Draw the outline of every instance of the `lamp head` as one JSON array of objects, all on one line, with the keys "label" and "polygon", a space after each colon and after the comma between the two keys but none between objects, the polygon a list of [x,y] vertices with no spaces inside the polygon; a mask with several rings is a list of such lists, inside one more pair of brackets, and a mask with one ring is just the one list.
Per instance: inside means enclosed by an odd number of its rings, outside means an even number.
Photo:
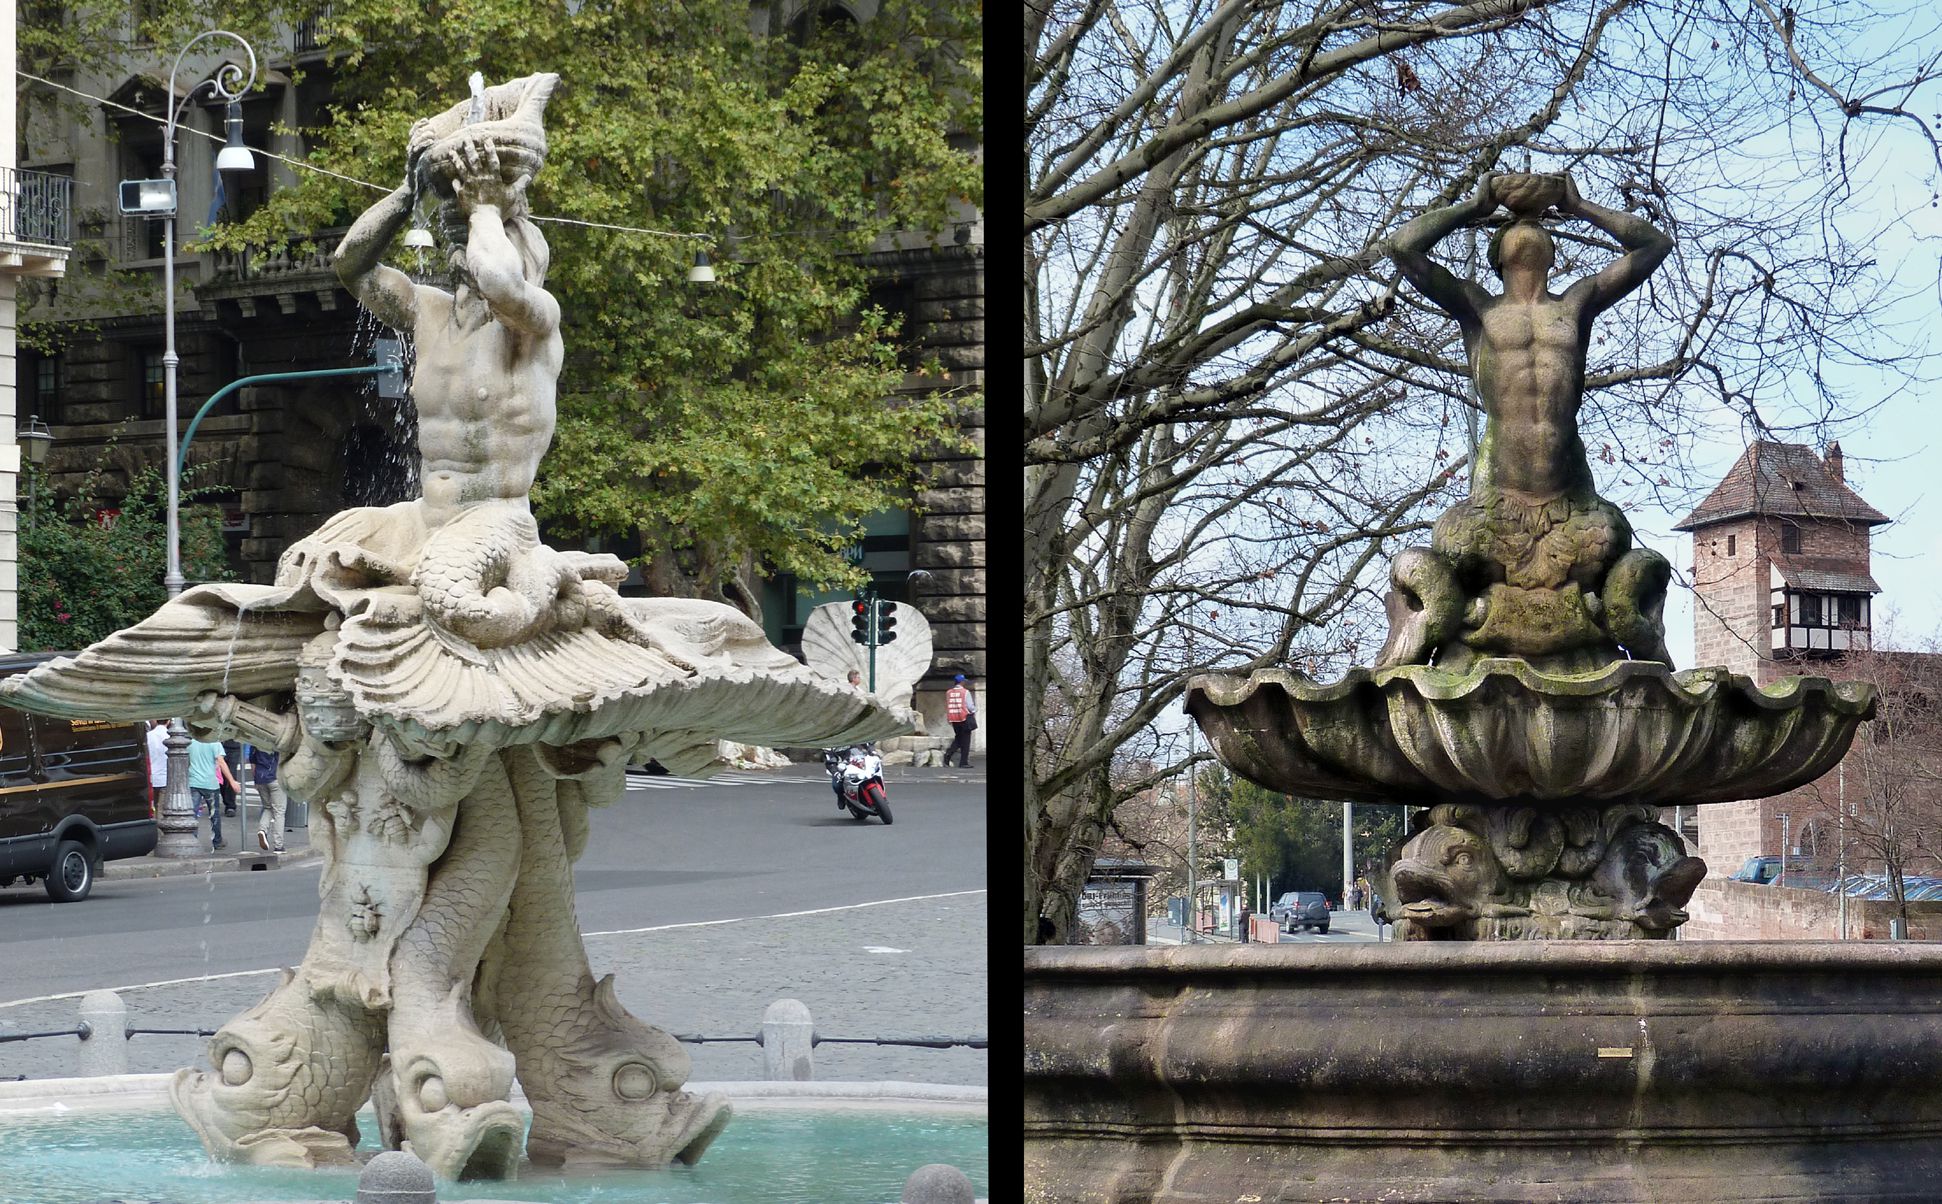
[{"label": "lamp head", "polygon": [[53,440],[52,434],[36,415],[31,417],[27,426],[17,432],[17,442],[24,452],[30,464],[38,466],[44,463],[49,448]]},{"label": "lamp head", "polygon": [[697,250],[694,263],[687,273],[686,279],[689,283],[702,284],[712,284],[716,282],[716,275],[706,250]]},{"label": "lamp head", "polygon": [[232,99],[225,109],[226,142],[216,159],[216,169],[227,177],[232,173],[243,173],[253,171],[255,167],[254,156],[243,140],[243,121],[240,102]]}]

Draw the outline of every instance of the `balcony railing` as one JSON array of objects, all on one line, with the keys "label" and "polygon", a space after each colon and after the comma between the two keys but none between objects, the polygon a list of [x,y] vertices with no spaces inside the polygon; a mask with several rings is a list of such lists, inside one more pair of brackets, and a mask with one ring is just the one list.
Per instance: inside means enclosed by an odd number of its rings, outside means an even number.
[{"label": "balcony railing", "polygon": [[311,238],[314,245],[306,254],[286,246],[269,252],[253,250],[232,251],[225,250],[214,252],[212,279],[214,283],[265,281],[319,274],[329,274],[332,270],[330,256],[349,227],[337,227],[314,232]]},{"label": "balcony railing", "polygon": [[319,50],[331,16],[331,6],[326,2],[319,12],[298,22],[293,35],[293,53],[304,53]]},{"label": "balcony railing", "polygon": [[0,167],[0,242],[68,248],[72,247],[72,181],[70,177],[35,171]]}]

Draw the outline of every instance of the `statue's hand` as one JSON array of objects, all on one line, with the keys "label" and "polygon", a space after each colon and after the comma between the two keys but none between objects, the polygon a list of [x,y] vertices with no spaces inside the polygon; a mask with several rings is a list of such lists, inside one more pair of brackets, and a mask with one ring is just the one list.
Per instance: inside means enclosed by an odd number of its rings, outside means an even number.
[{"label": "statue's hand", "polygon": [[497,147],[490,137],[476,143],[466,142],[460,149],[461,164],[454,174],[454,191],[461,209],[466,212],[490,206],[504,215],[524,210],[526,189],[532,178],[530,171],[523,171],[510,180],[506,178],[508,165],[503,164]]},{"label": "statue's hand", "polygon": [[1480,219],[1487,216],[1498,207],[1499,202],[1495,192],[1495,183],[1499,173],[1490,172],[1483,175],[1479,181],[1476,189],[1466,203],[1471,211],[1473,219]]},{"label": "statue's hand", "polygon": [[1581,212],[1584,201],[1576,186],[1575,181],[1569,173],[1562,173],[1564,195],[1558,206],[1563,213],[1576,214]]},{"label": "statue's hand", "polygon": [[406,182],[409,185],[417,181],[425,163],[425,154],[434,144],[436,140],[429,120],[421,119],[414,123],[408,136]]}]

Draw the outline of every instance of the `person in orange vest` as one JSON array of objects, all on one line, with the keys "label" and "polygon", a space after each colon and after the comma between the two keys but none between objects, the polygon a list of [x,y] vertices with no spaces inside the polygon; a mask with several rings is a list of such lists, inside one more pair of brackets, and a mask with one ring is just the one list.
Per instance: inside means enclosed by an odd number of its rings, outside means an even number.
[{"label": "person in orange vest", "polygon": [[964,674],[957,674],[954,679],[954,684],[946,693],[946,717],[953,729],[954,737],[943,758],[943,765],[950,766],[954,752],[960,755],[960,766],[968,768],[972,734],[977,728],[975,697],[966,686]]}]

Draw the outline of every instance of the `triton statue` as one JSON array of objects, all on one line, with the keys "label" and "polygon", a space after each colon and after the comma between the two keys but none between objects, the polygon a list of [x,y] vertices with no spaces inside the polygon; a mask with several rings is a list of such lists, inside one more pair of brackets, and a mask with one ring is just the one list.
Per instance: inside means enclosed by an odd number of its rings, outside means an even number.
[{"label": "triton statue", "polygon": [[[464,242],[454,250],[455,292],[415,284],[377,259],[410,214],[411,180],[356,222],[336,259],[347,286],[382,318],[414,335],[424,497],[341,512],[285,552],[273,585],[213,584],[191,589],[136,626],[0,686],[6,703],[46,713],[126,719],[178,715],[204,735],[238,735],[282,753],[289,792],[312,802],[313,840],[324,852],[320,913],[305,957],[260,1004],[225,1024],[210,1043],[210,1070],[178,1072],[171,1098],[214,1157],[266,1165],[352,1163],[359,1107],[373,1101],[384,1146],[410,1148],[444,1177],[508,1177],[522,1151],[540,1163],[657,1165],[697,1159],[730,1117],[724,1100],[683,1092],[690,1060],[674,1038],[621,1008],[610,977],[595,980],[577,930],[571,866],[589,841],[589,809],[620,798],[627,764],[652,757],[677,774],[716,768],[721,741],[820,747],[908,731],[910,720],[768,645],[759,626],[731,608],[701,601],[622,598],[626,566],[613,556],[557,551],[542,544],[526,497],[553,430],[561,310],[544,288],[547,248],[526,213],[525,188],[544,162],[543,110],[558,77],[538,74],[493,88],[412,130],[409,169],[440,198]],[[509,1099],[517,1079],[532,1110],[531,1129]]]},{"label": "triton statue", "polygon": [[[1671,568],[1656,552],[1632,548],[1632,530],[1617,507],[1597,496],[1577,425],[1593,318],[1643,283],[1672,249],[1672,240],[1642,219],[1586,202],[1568,176],[1487,175],[1467,201],[1423,214],[1398,232],[1391,253],[1404,276],[1458,322],[1487,420],[1472,477],[1472,494],[1437,520],[1430,549],[1409,549],[1392,566],[1391,634],[1377,667],[1430,662],[1457,668],[1479,655],[1516,654],[1554,668],[1587,668],[1610,662],[1622,647],[1633,659],[1668,661],[1659,617]],[[1546,289],[1556,247],[1536,216],[1549,206],[1586,219],[1616,237],[1627,251],[1609,266],[1554,295]],[[1489,241],[1488,259],[1505,289],[1496,297],[1431,261],[1426,250],[1458,227],[1483,221],[1501,204],[1516,216]]]}]

